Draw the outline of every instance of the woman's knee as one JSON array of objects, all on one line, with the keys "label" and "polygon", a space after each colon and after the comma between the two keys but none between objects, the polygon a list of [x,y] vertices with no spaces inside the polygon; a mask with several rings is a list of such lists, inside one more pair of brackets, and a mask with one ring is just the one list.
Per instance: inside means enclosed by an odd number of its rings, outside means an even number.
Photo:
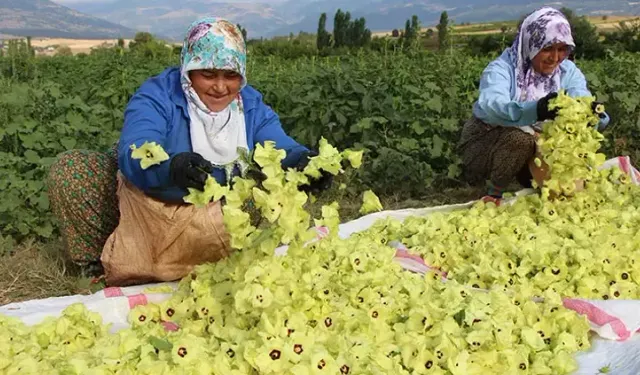
[{"label": "woman's knee", "polygon": [[536,145],[536,137],[519,129],[511,129],[509,133],[505,135],[506,140],[508,145],[515,149],[524,150],[529,151],[527,152],[535,153]]},{"label": "woman's knee", "polygon": [[69,150],[58,155],[57,159],[50,167],[45,181],[53,211],[59,206],[74,201],[79,203],[98,196],[102,198],[111,200],[116,188],[117,161],[107,154],[102,152],[83,150]]},{"label": "woman's knee", "polygon": [[87,157],[86,153],[81,150],[69,150],[58,155],[54,163],[50,166],[47,177],[47,184],[51,190],[51,188],[63,187],[65,181],[64,177],[71,173],[75,168],[75,163],[81,163],[81,161]]},{"label": "woman's knee", "polygon": [[103,171],[107,173],[113,172],[114,176],[117,169],[117,159],[109,152],[103,152],[84,150],[70,150],[59,154],[55,161],[50,167],[47,179],[51,182],[59,181],[59,177],[66,176],[77,176],[79,172],[84,172],[88,171],[92,173],[98,171]]}]

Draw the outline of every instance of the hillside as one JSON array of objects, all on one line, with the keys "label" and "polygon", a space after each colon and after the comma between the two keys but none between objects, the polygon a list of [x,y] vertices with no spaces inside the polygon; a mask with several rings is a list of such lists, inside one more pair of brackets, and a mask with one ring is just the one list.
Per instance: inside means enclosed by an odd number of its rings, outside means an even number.
[{"label": "hillside", "polygon": [[0,0],[0,34],[7,34],[19,36],[72,38],[117,38],[121,37],[128,38],[134,35],[135,31],[131,29],[94,16],[90,16],[60,5],[48,0]]},{"label": "hillside", "polygon": [[[350,2],[352,17],[366,17],[367,25],[372,31],[384,31],[396,28],[403,28],[406,20],[417,14],[423,25],[435,25],[439,20],[441,13],[446,10],[451,18],[457,23],[468,22],[481,22],[517,19],[540,6],[549,5],[549,2],[539,1],[513,0],[450,0],[446,1],[436,0],[417,0],[413,1],[393,0],[363,1]],[[572,8],[576,13],[593,16],[598,15],[640,15],[640,4],[621,0],[610,0],[606,2],[589,0],[584,1],[568,0],[551,4],[555,6]],[[275,31],[274,34],[286,34],[292,30],[311,32],[316,30],[320,10],[308,14],[302,20]],[[345,9],[342,0],[328,0],[330,1],[314,2],[319,8],[331,15],[339,8]],[[332,17],[328,17],[328,28],[332,27]]]},{"label": "hillside", "polygon": [[255,2],[227,2],[211,0],[187,0],[179,2],[174,0],[117,0],[106,4],[94,3],[79,3],[73,7],[82,12],[103,18],[137,30],[146,31],[166,36],[177,41],[182,39],[188,25],[196,19],[205,15],[219,15],[230,19],[248,29],[252,37],[268,35],[274,31],[287,26],[288,22],[283,13],[277,10],[278,5]]},{"label": "hillside", "polygon": [[[514,19],[548,2],[520,0],[355,0],[348,2],[341,0],[265,0],[261,1],[187,0],[180,2],[172,0],[116,0],[107,4],[99,1],[74,5],[75,9],[125,26],[168,36],[180,41],[188,24],[202,15],[207,14],[222,16],[242,25],[247,29],[250,38],[284,35],[301,31],[316,32],[319,15],[324,12],[329,14],[327,28],[332,28],[332,16],[338,8],[350,11],[353,17],[365,17],[369,28],[373,31],[384,31],[403,27],[406,20],[414,14],[418,15],[423,25],[433,25],[437,22],[442,11],[446,10],[456,22],[481,22]],[[610,0],[606,2],[590,0],[566,0],[553,4],[559,7],[565,6],[574,9],[578,14],[597,15],[640,15],[640,3],[621,0]]]}]

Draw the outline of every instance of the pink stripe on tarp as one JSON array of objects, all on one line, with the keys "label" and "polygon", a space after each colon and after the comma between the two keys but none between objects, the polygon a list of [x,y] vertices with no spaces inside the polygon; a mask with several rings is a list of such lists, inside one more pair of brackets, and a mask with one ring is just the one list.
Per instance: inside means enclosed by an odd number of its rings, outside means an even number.
[{"label": "pink stripe on tarp", "polygon": [[103,292],[106,298],[119,297],[125,296],[124,295],[121,288],[117,287],[108,287],[103,289]]},{"label": "pink stripe on tarp", "polygon": [[440,269],[439,267],[426,264],[424,260],[420,256],[412,254],[406,250],[396,247],[396,253],[395,257],[398,258],[409,259],[414,261],[430,269],[431,269],[439,271],[446,279],[447,273],[447,272]]},{"label": "pink stripe on tarp", "polygon": [[179,326],[175,323],[167,321],[162,321],[161,323],[166,331],[177,331],[179,330]]},{"label": "pink stripe on tarp", "polygon": [[145,305],[148,303],[146,295],[142,294],[138,294],[136,295],[132,295],[127,297],[128,299],[130,309],[133,309],[135,306],[140,305]]},{"label": "pink stripe on tarp", "polygon": [[324,238],[329,234],[329,230],[328,228],[324,226],[319,226],[321,227],[315,227],[315,229],[317,233],[316,240],[319,240]]},{"label": "pink stripe on tarp", "polygon": [[414,255],[405,250],[401,249],[397,249],[395,257],[411,259],[416,261],[419,263],[426,265],[424,261],[420,256]]},{"label": "pink stripe on tarp", "polygon": [[578,313],[586,316],[590,322],[602,326],[609,324],[618,337],[618,341],[623,341],[629,338],[631,334],[624,324],[620,319],[609,314],[598,307],[586,301],[577,299],[564,299],[563,302],[564,307],[575,311]]},{"label": "pink stripe on tarp", "polygon": [[629,165],[629,161],[628,157],[625,157],[621,156],[619,157],[618,158],[620,167],[624,173],[628,174],[629,176],[630,172]]}]

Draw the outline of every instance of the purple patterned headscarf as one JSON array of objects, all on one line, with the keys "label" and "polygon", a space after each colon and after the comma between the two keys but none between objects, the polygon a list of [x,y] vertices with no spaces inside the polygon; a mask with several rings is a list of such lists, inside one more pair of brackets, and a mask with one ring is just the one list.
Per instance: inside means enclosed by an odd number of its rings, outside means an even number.
[{"label": "purple patterned headscarf", "polygon": [[566,43],[571,50],[575,45],[571,33],[571,28],[567,19],[559,10],[549,7],[544,7],[529,15],[522,24],[514,42],[509,51],[509,55],[515,68],[516,78],[516,100],[523,101],[535,101],[560,88],[560,66],[550,75],[544,75],[536,72],[532,67],[532,60],[541,50],[556,43]]}]

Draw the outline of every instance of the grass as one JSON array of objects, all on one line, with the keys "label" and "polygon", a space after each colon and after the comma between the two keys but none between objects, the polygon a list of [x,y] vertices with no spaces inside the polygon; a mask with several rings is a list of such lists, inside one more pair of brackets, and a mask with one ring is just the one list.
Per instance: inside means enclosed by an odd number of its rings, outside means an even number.
[{"label": "grass", "polygon": [[47,243],[38,243],[29,241],[18,246],[11,254],[0,257],[0,305],[27,300],[61,296],[75,294],[90,294],[88,279],[82,277],[79,270],[64,259],[60,241],[54,240]]},{"label": "grass", "polygon": [[[62,245],[60,239],[54,239],[44,243],[32,241],[27,241],[19,245],[8,254],[0,257],[0,306],[10,303],[28,300],[77,294],[89,294],[96,291],[92,287],[90,279],[82,275],[81,270],[76,267],[65,258]],[[481,190],[474,188],[458,188],[431,192],[423,198],[408,200],[393,196],[380,198],[385,210],[395,210],[407,208],[417,208],[467,202],[478,198],[483,194]],[[340,203],[340,211],[343,222],[355,219],[359,216],[360,201],[342,199]],[[334,198],[333,194],[328,194],[317,201],[309,210],[316,218],[319,214],[321,205],[329,202]]]}]

